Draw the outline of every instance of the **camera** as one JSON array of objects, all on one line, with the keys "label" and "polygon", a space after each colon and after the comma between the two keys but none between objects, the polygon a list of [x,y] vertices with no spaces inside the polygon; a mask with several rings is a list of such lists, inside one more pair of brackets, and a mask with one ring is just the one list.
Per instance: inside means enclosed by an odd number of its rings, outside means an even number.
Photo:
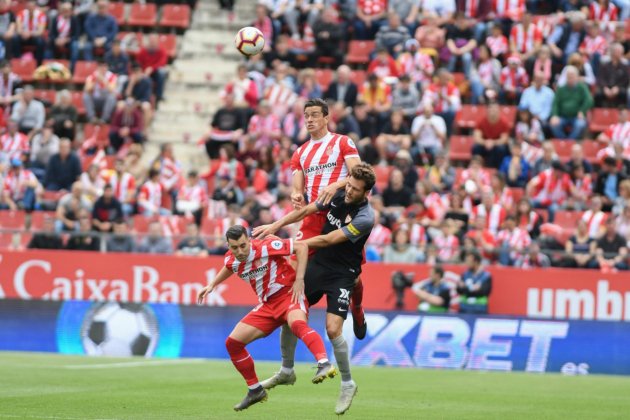
[{"label": "camera", "polygon": [[396,309],[402,309],[404,305],[404,291],[412,286],[414,277],[414,273],[404,273],[400,271],[397,271],[392,274],[392,286],[394,290],[396,297]]}]

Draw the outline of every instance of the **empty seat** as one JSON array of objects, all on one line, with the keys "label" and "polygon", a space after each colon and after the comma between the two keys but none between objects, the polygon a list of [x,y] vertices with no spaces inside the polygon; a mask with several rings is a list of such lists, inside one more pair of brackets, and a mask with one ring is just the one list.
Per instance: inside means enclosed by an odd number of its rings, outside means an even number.
[{"label": "empty seat", "polygon": [[555,213],[554,223],[566,229],[575,229],[578,221],[582,218],[583,213],[579,211],[564,211],[560,210]]},{"label": "empty seat", "polygon": [[465,129],[473,129],[476,125],[477,121],[485,115],[486,111],[486,107],[477,105],[468,105],[466,104],[461,106],[460,110],[457,113],[454,120],[455,126],[458,130]]},{"label": "empty seat", "polygon": [[328,87],[331,83],[333,78],[333,71],[329,69],[317,69],[316,72],[316,79],[322,90],[322,91],[326,91]]},{"label": "empty seat", "polygon": [[159,26],[164,27],[170,27],[182,29],[186,29],[190,23],[190,7],[185,4],[166,4],[161,8],[162,16],[159,23]]},{"label": "empty seat", "polygon": [[35,60],[11,59],[11,66],[12,72],[16,74],[24,82],[33,82],[33,75],[36,68],[36,64]]},{"label": "empty seat", "polygon": [[75,67],[73,75],[72,82],[78,84],[84,84],[88,76],[90,76],[96,70],[97,66],[97,61],[77,61]]},{"label": "empty seat", "polygon": [[350,64],[368,64],[370,55],[375,48],[375,41],[365,41],[351,40],[348,45],[348,52],[346,56],[346,62]]},{"label": "empty seat", "polygon": [[0,229],[23,229],[25,226],[25,211],[0,210]]},{"label": "empty seat", "polygon": [[31,221],[30,230],[34,232],[43,230],[44,222],[45,218],[49,217],[50,218],[55,219],[55,212],[51,211],[36,211],[31,214]]},{"label": "empty seat", "polygon": [[127,23],[131,26],[144,27],[152,27],[156,25],[157,13],[156,5],[151,3],[132,3],[129,16]]},{"label": "empty seat", "polygon": [[555,150],[558,156],[559,160],[564,161],[569,161],[571,154],[571,149],[575,142],[570,140],[554,139],[552,141]]},{"label": "empty seat", "polygon": [[350,78],[353,83],[359,88],[363,85],[367,77],[366,71],[362,70],[355,70],[351,72]]},{"label": "empty seat", "polygon": [[110,2],[108,6],[108,10],[110,15],[114,17],[116,21],[119,26],[123,25],[125,22],[125,6],[124,2]]},{"label": "empty seat", "polygon": [[85,115],[85,108],[83,100],[83,92],[79,91],[74,91],[72,92],[71,93],[72,103],[77,109],[78,114],[81,115]]},{"label": "empty seat", "polygon": [[159,34],[159,42],[162,48],[164,48],[168,55],[171,59],[176,57],[177,51],[177,36],[174,34]]},{"label": "empty seat", "polygon": [[52,89],[36,89],[34,92],[35,98],[41,101],[45,104],[49,104],[51,105],[55,103],[56,99],[57,91],[56,91]]},{"label": "empty seat", "polygon": [[591,112],[589,126],[589,130],[594,133],[599,132],[606,130],[609,126],[618,122],[618,110],[614,108],[594,108]]},{"label": "empty seat", "polygon": [[600,142],[593,140],[583,140],[582,143],[584,155],[585,159],[592,163],[597,161],[598,152],[604,147]]},{"label": "empty seat", "polygon": [[469,161],[471,158],[471,153],[474,141],[473,136],[459,136],[451,136],[450,140],[449,159],[452,161]]}]

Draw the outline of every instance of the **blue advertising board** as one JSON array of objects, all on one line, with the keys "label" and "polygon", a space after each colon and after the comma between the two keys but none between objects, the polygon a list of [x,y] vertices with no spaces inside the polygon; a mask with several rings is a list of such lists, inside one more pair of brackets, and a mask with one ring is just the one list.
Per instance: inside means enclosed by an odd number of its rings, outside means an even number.
[{"label": "blue advertising board", "polygon": [[[363,341],[355,340],[350,319],[344,326],[344,334],[348,342],[354,365],[507,371],[623,374],[630,374],[630,322],[558,321],[480,316],[446,315],[439,316],[396,312],[367,313],[368,335]],[[172,304],[129,304],[109,302],[98,303],[79,301],[53,302],[14,300],[0,300],[0,350],[57,352],[68,354],[123,356],[215,358],[228,359],[224,343],[232,328],[250,308],[242,307],[212,307],[180,306]],[[280,360],[279,330],[270,336],[249,345],[248,349],[257,360]],[[309,322],[324,336],[324,311],[313,309]],[[301,343],[296,352],[296,361],[312,362],[312,357]],[[327,349],[332,356],[330,343],[326,340]]]}]

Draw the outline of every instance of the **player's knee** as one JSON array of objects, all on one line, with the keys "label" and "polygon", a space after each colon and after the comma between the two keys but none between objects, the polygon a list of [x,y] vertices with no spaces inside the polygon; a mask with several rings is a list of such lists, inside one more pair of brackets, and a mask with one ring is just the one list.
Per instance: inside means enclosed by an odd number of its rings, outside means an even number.
[{"label": "player's knee", "polygon": [[337,337],[342,334],[342,329],[338,325],[330,323],[326,324],[326,329],[327,335],[331,340]]},{"label": "player's knee", "polygon": [[225,342],[225,345],[227,350],[229,354],[234,354],[239,352],[244,349],[245,345],[239,341],[232,338],[233,337],[228,337]]}]

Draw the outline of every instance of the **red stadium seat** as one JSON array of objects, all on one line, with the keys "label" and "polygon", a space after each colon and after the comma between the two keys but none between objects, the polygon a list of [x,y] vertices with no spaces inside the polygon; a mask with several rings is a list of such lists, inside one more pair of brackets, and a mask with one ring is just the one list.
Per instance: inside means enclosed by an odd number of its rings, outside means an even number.
[{"label": "red stadium seat", "polygon": [[359,88],[363,85],[367,77],[366,71],[362,70],[355,70],[351,72],[350,78],[353,83]]},{"label": "red stadium seat", "polygon": [[459,136],[451,136],[450,140],[449,157],[450,161],[469,161],[471,158],[471,153],[474,141],[473,136]]},{"label": "red stadium seat", "polygon": [[554,223],[560,226],[565,229],[575,229],[578,221],[581,219],[583,213],[579,211],[564,211],[560,210],[555,213]]},{"label": "red stadium seat", "polygon": [[83,127],[84,138],[86,139],[94,136],[95,135],[97,136],[97,140],[102,141],[108,141],[109,131],[109,125],[107,124],[97,125],[89,123],[85,123]]},{"label": "red stadium seat", "polygon": [[322,91],[326,91],[328,87],[331,83],[333,78],[333,71],[329,69],[317,69],[316,72],[316,79],[322,90]]},{"label": "red stadium seat", "polygon": [[34,90],[35,98],[45,103],[46,104],[54,104],[56,101],[56,97],[57,91],[50,89],[38,89]]},{"label": "red stadium seat", "polygon": [[553,146],[558,156],[559,160],[565,162],[569,160],[571,155],[571,149],[574,144],[574,141],[570,140],[556,139],[552,139]]},{"label": "red stadium seat", "polygon": [[363,41],[351,40],[348,45],[348,52],[346,56],[346,62],[350,64],[368,64],[370,54],[374,51],[375,47],[375,41]]},{"label": "red stadium seat", "polygon": [[465,105],[467,104],[461,106],[461,109],[457,113],[455,119],[455,125],[458,130],[465,129],[473,129],[476,125],[477,121],[481,118],[485,116],[486,110],[486,106],[472,105]]},{"label": "red stadium seat", "polygon": [[376,187],[378,191],[382,193],[387,186],[389,180],[389,176],[393,168],[392,166],[375,165],[374,167],[376,178]]},{"label": "red stadium seat", "polygon": [[108,8],[109,14],[113,16],[119,26],[124,25],[125,21],[125,6],[124,2],[110,2]]},{"label": "red stadium seat", "polygon": [[583,140],[582,143],[584,154],[585,159],[592,163],[597,162],[597,155],[600,150],[605,147],[600,142],[593,140]]},{"label": "red stadium seat", "polygon": [[22,232],[20,233],[0,232],[0,249],[8,250],[21,251],[26,249],[31,239],[32,235],[29,233]]},{"label": "red stadium seat", "polygon": [[176,28],[185,29],[189,26],[190,22],[190,7],[184,3],[183,5],[177,4],[166,4],[161,8],[162,16],[159,23],[159,26],[164,27],[172,27]]},{"label": "red stadium seat", "polygon": [[2,210],[0,213],[0,229],[23,229],[25,226],[25,211],[18,211]]},{"label": "red stadium seat", "polygon": [[599,132],[605,131],[609,126],[618,122],[618,110],[614,108],[594,108],[591,112],[589,126],[589,130],[594,133]]},{"label": "red stadium seat", "polygon": [[177,36],[174,34],[159,34],[159,42],[161,46],[165,49],[168,55],[171,59],[175,57],[177,53]]},{"label": "red stadium seat", "polygon": [[76,63],[73,75],[72,82],[76,84],[84,84],[88,76],[90,76],[96,70],[97,66],[97,61],[80,61],[79,59]]},{"label": "red stadium seat", "polygon": [[83,100],[83,92],[81,91],[74,91],[70,93],[72,98],[72,103],[77,109],[78,114],[81,115],[85,115],[85,108]]},{"label": "red stadium seat", "polygon": [[36,60],[11,59],[11,68],[14,73],[24,82],[33,82],[33,75],[36,69]]},{"label": "red stadium seat", "polygon": [[127,22],[129,26],[144,27],[152,27],[156,26],[157,12],[156,5],[151,3],[132,3],[129,16]]},{"label": "red stadium seat", "polygon": [[503,117],[510,126],[510,130],[514,127],[516,120],[517,112],[517,107],[515,106],[501,106],[501,113]]},{"label": "red stadium seat", "polygon": [[55,212],[51,211],[46,212],[44,211],[38,211],[31,213],[31,221],[30,230],[34,232],[41,231],[43,228],[45,218],[48,217],[55,219]]}]

